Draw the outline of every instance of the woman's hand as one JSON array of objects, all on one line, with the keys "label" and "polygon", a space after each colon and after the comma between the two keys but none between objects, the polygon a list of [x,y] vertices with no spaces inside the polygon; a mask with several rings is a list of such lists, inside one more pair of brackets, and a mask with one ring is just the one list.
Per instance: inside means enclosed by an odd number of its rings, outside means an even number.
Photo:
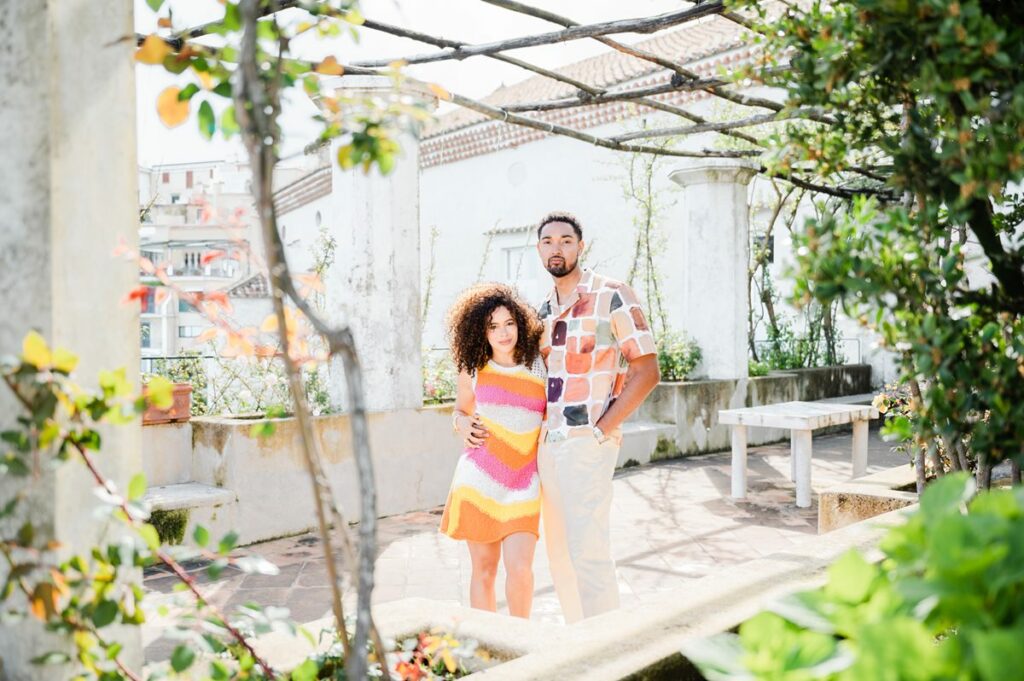
[{"label": "woman's hand", "polygon": [[471,416],[464,414],[457,414],[454,421],[455,429],[467,447],[474,448],[482,446],[485,440],[490,435],[480,419],[479,414],[475,414]]}]

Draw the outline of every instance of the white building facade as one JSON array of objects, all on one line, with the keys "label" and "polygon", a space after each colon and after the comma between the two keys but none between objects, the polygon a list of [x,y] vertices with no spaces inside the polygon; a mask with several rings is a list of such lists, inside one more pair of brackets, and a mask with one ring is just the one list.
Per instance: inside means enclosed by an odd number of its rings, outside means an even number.
[{"label": "white building facade", "polygon": [[[442,352],[446,346],[443,316],[460,291],[479,280],[513,283],[531,303],[538,304],[552,284],[535,251],[537,221],[552,210],[572,212],[582,221],[587,248],[584,265],[626,281],[634,259],[640,206],[628,189],[639,165],[629,154],[497,121],[461,109],[440,116],[421,136],[419,147],[419,244],[409,246],[419,250],[422,346],[426,352]],[[730,324],[730,338],[708,337],[706,321],[722,314],[720,297],[695,293],[702,286],[714,294],[717,272],[704,261],[732,262],[731,288],[748,260],[749,244],[720,239],[714,230],[720,224],[757,240],[771,211],[772,189],[765,178],[744,176],[745,192],[691,191],[671,179],[700,161],[661,156],[653,168],[650,193],[657,208],[652,249],[667,325],[672,330],[690,333],[704,328],[705,355],[720,343],[747,346],[746,323]],[[291,262],[303,263],[323,224],[340,237],[355,226],[338,224],[335,214],[351,191],[340,186],[337,172],[331,170],[333,155],[320,151],[320,167],[278,193],[279,217]],[[750,59],[752,49],[730,22],[710,17],[638,44],[651,52],[668,55],[705,77]],[[686,122],[678,117],[625,101],[543,112],[532,116],[602,137]],[[608,89],[650,86],[668,82],[669,73],[648,62],[612,51],[559,69],[565,75]],[[891,354],[879,348],[875,334],[844,317],[836,326],[844,361],[871,363],[876,384],[894,379],[896,371]],[[800,313],[785,302],[792,291],[793,250],[788,231],[778,223],[773,233],[770,272],[780,299],[778,310],[801,333]],[[499,90],[483,100],[493,105],[551,100],[576,96],[571,86],[538,76]],[[675,91],[654,98],[714,121],[743,115],[705,92]],[[673,148],[692,151],[728,148],[719,134],[706,133],[684,138]],[[761,87],[745,91],[763,97],[778,96]],[[732,196],[741,206],[721,204],[723,196]],[[633,282],[643,300],[647,298],[642,281]],[[709,366],[701,366],[696,375],[714,375]],[[695,271],[711,282],[694,282]],[[813,208],[806,204],[796,224]],[[691,225],[696,216],[711,224]],[[733,362],[730,372],[746,373]]]},{"label": "white building facade", "polygon": [[[251,190],[251,175],[246,164],[234,160],[161,165],[139,169],[140,255],[156,266],[163,266],[175,287],[163,295],[158,287],[151,288],[143,303],[140,321],[140,342],[145,365],[154,358],[179,356],[182,352],[201,349],[196,339],[211,325],[192,303],[188,294],[201,295],[217,291],[246,301],[237,306],[246,318],[235,320],[247,325],[259,323],[260,313],[270,313],[270,304],[266,292],[263,245]],[[275,175],[275,182],[287,182],[305,173],[302,168],[280,168]],[[144,267],[140,273],[145,283],[155,280]],[[253,301],[263,299],[264,303],[254,305]]]}]

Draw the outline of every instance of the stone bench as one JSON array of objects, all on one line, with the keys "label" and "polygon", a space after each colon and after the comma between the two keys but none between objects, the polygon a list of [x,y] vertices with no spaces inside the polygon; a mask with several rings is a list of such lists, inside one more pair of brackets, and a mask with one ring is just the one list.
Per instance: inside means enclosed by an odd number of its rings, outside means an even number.
[{"label": "stone bench", "polygon": [[722,410],[718,412],[719,423],[731,426],[732,461],[731,476],[732,498],[744,499],[746,492],[747,428],[754,427],[788,429],[791,433],[791,478],[796,484],[796,506],[804,508],[811,506],[811,467],[813,431],[825,427],[847,424],[853,424],[853,478],[860,477],[866,472],[868,431],[869,420],[880,417],[878,410],[870,406],[833,403],[795,401],[755,407]]}]

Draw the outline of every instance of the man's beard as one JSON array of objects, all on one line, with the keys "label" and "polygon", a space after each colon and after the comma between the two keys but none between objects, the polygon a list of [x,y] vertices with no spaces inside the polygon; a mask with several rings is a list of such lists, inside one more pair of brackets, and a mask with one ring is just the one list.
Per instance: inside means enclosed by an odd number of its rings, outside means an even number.
[{"label": "man's beard", "polygon": [[566,260],[562,259],[560,265],[551,265],[550,260],[545,264],[545,268],[553,277],[562,278],[572,273],[576,268],[578,264],[578,259],[572,262],[571,266],[567,264]]}]

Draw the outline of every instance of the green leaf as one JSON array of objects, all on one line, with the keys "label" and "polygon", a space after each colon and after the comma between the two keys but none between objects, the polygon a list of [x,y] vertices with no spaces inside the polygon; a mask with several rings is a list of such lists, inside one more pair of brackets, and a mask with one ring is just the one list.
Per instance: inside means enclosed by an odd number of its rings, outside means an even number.
[{"label": "green leaf", "polygon": [[[211,90],[213,93],[223,97],[230,98],[233,96],[232,87],[229,80],[224,80]],[[232,120],[233,118],[233,106],[232,109]]]},{"label": "green leaf", "polygon": [[711,681],[716,681],[735,678],[740,678],[747,673],[741,662],[743,651],[738,635],[731,633],[723,633],[704,639],[698,639],[687,642],[683,645],[681,652],[687,659],[699,667],[704,677]]},{"label": "green leaf", "polygon": [[201,133],[207,140],[211,139],[216,130],[216,120],[213,108],[208,101],[204,100],[199,107],[198,116],[198,125]]},{"label": "green leaf", "polygon": [[[221,115],[220,125],[223,136],[227,139],[233,136],[239,132],[239,127],[236,121],[234,105],[230,105],[224,109]],[[230,86],[228,88],[230,94]]]},{"label": "green leaf", "polygon": [[218,579],[228,565],[228,561],[222,558],[212,562],[207,566],[206,571],[209,578],[214,580]]},{"label": "green leaf", "polygon": [[57,348],[53,353],[53,369],[66,375],[71,373],[78,364],[78,357],[67,350],[63,348]]},{"label": "green leaf", "polygon": [[784,673],[793,670],[808,670],[818,667],[833,667],[840,668],[849,664],[849,659],[838,653],[836,640],[832,635],[802,630],[774,614],[762,612],[740,626],[740,639],[748,653],[742,658],[747,669],[756,678],[813,678],[816,674],[788,676]]},{"label": "green leaf", "polygon": [[228,681],[231,677],[228,667],[222,662],[214,660],[210,664],[210,677],[212,681]]},{"label": "green leaf", "polygon": [[222,22],[225,28],[229,31],[237,31],[241,29],[242,23],[240,8],[235,4],[228,2],[225,7],[225,15]]},{"label": "green leaf", "polygon": [[283,405],[271,405],[266,410],[265,417],[269,419],[283,418],[288,415],[288,409]]},{"label": "green leaf", "polygon": [[126,371],[123,367],[112,371],[101,371],[98,376],[100,385],[103,389],[106,396],[121,397],[125,397],[131,394],[133,390],[131,383],[127,380]]},{"label": "green leaf", "polygon": [[872,584],[878,572],[878,568],[864,559],[859,552],[852,550],[845,554],[828,568],[829,581],[826,587],[826,592],[829,596],[851,604],[863,603],[870,595]]},{"label": "green leaf", "polygon": [[972,631],[968,634],[970,642],[973,647],[982,681],[1003,681],[1017,676],[1024,667],[1024,629],[1019,628],[1014,630]]},{"label": "green leaf", "polygon": [[278,38],[278,33],[274,20],[262,20],[257,23],[257,34],[258,38],[267,40],[276,41]]},{"label": "green leaf", "polygon": [[931,518],[951,512],[959,513],[961,508],[975,494],[976,486],[974,479],[968,473],[958,473],[944,476],[926,487],[920,499],[921,512],[927,518]]},{"label": "green leaf", "polygon": [[180,673],[189,668],[193,663],[195,659],[195,653],[185,645],[183,644],[177,646],[174,650],[171,657],[171,665],[174,671]]},{"label": "green leaf", "polygon": [[914,424],[905,416],[901,415],[887,420],[883,426],[880,432],[884,441],[891,442],[904,442],[909,441],[913,438],[914,432]]},{"label": "green leaf", "polygon": [[24,461],[12,453],[8,453],[0,462],[0,473],[5,474],[22,477],[26,476],[30,473],[30,469]]},{"label": "green leaf", "polygon": [[109,600],[103,600],[95,609],[91,617],[92,621],[97,628],[102,628],[112,623],[116,617],[119,611],[119,607],[117,602]]},{"label": "green leaf", "polygon": [[193,538],[196,544],[201,547],[206,547],[210,539],[208,530],[204,527],[198,524],[194,529]]},{"label": "green leaf", "polygon": [[158,532],[154,526],[148,523],[143,525],[139,529],[139,534],[151,550],[156,551],[160,548],[161,543]]},{"label": "green leaf", "polygon": [[30,364],[39,369],[43,369],[48,367],[52,360],[51,353],[45,340],[37,331],[30,331],[23,340],[22,359],[25,363]]},{"label": "green leaf", "polygon": [[16,507],[19,501],[19,497],[12,497],[4,506],[2,510],[0,510],[0,519],[12,514]]},{"label": "green leaf", "polygon": [[264,420],[253,424],[250,428],[249,435],[253,438],[263,438],[273,436],[276,431],[276,425],[272,422]]},{"label": "green leaf", "polygon": [[813,606],[813,594],[803,593],[789,595],[768,606],[768,611],[778,615],[798,626],[819,632],[831,634],[835,632],[835,625]]},{"label": "green leaf", "polygon": [[20,545],[24,547],[30,547],[35,537],[35,529],[31,522],[25,522],[19,529],[17,533],[17,540]]},{"label": "green leaf", "polygon": [[29,438],[25,432],[18,430],[9,430],[0,433],[0,440],[8,443],[12,445],[20,452],[26,453],[30,451],[31,445]]},{"label": "green leaf", "polygon": [[48,447],[60,434],[60,426],[55,420],[49,420],[39,434],[39,445],[42,449]]},{"label": "green leaf", "polygon": [[163,64],[164,68],[170,73],[179,75],[189,68],[193,60],[188,58],[182,59],[176,54],[171,54],[164,58]]},{"label": "green leaf", "polygon": [[319,671],[319,666],[313,659],[307,659],[292,671],[290,677],[290,681],[316,681]]},{"label": "green leaf", "polygon": [[849,672],[849,679],[918,679],[953,678],[953,669],[949,663],[949,647],[936,645],[934,637],[923,624],[906,617],[894,617],[864,625],[861,631],[861,636],[858,647],[859,654]]},{"label": "green leaf", "polygon": [[222,538],[219,543],[218,550],[220,554],[227,554],[236,546],[239,537],[237,533],[233,531],[231,531]]},{"label": "green leaf", "polygon": [[196,94],[200,89],[198,85],[194,83],[188,83],[178,94],[178,101],[185,101],[190,100],[192,96]]},{"label": "green leaf", "polygon": [[101,437],[98,431],[87,429],[80,432],[70,434],[69,439],[83,448],[88,450],[99,451],[101,444]]},{"label": "green leaf", "polygon": [[147,4],[153,12],[158,12],[162,6],[165,0],[146,0]]},{"label": "green leaf", "polygon": [[165,410],[170,409],[173,405],[173,383],[168,379],[159,375],[151,378],[146,388],[146,394],[150,404],[158,409]]},{"label": "green leaf", "polygon": [[38,665],[60,665],[70,663],[70,657],[67,653],[54,651],[49,652],[31,659],[31,663]]},{"label": "green leaf", "polygon": [[140,472],[131,478],[128,487],[128,501],[134,501],[139,500],[144,494],[147,487],[147,483],[145,474]]}]

